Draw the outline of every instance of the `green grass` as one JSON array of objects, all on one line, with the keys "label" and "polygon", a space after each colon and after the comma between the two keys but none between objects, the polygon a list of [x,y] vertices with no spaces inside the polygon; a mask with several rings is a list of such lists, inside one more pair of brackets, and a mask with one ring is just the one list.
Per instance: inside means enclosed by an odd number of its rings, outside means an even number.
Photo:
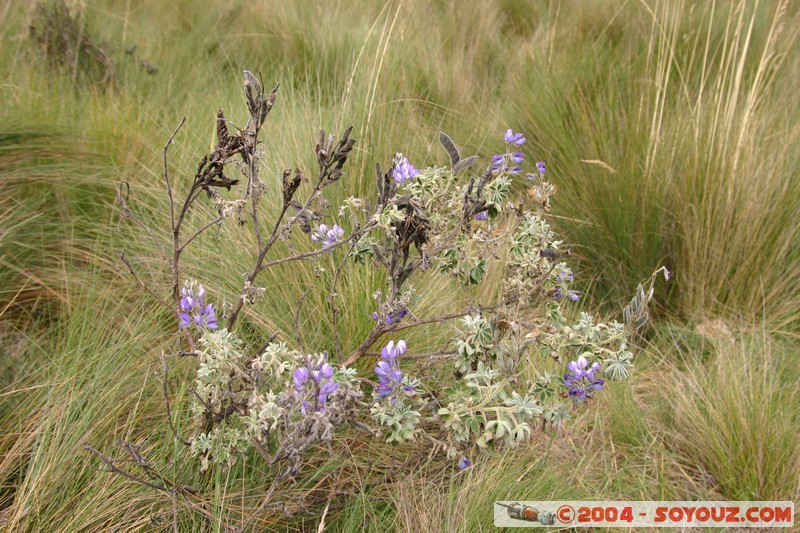
[{"label": "green grass", "polygon": [[[465,152],[491,156],[507,127],[526,132],[528,158],[545,161],[559,192],[554,199],[554,220],[574,252],[576,280],[587,292],[585,308],[606,316],[617,314],[637,283],[662,263],[675,273],[673,281],[657,288],[657,311],[632,383],[612,388],[553,441],[544,432],[519,451],[481,460],[473,469],[455,474],[450,461],[424,460],[409,478],[390,474],[417,449],[390,450],[347,431],[334,443],[334,456],[318,448],[296,486],[279,489],[292,518],[273,508],[259,518],[258,528],[305,530],[323,524],[328,530],[473,531],[490,528],[494,499],[800,499],[798,325],[800,304],[799,165],[800,57],[796,52],[800,15],[796,4],[777,2],[429,2],[169,2],[83,1],[90,30],[109,46],[117,66],[117,84],[104,87],[50,68],[32,49],[26,33],[32,12],[26,3],[0,0],[0,429],[0,526],[8,530],[171,530],[171,500],[113,475],[97,472],[81,446],[84,441],[115,457],[119,439],[133,441],[162,472],[198,489],[204,510],[235,524],[259,505],[274,476],[255,455],[231,468],[200,474],[197,463],[169,435],[157,372],[174,330],[169,318],[139,292],[118,258],[123,248],[149,282],[167,293],[166,266],[129,223],[118,226],[114,198],[120,179],[131,183],[131,208],[158,228],[169,218],[161,174],[162,146],[183,116],[189,117],[169,155],[176,189],[185,191],[197,161],[211,145],[217,108],[238,124],[247,113],[238,78],[243,67],[262,75],[267,86],[281,81],[280,97],[265,127],[264,175],[274,185],[285,168],[313,168],[313,143],[320,127],[335,133],[352,124],[358,143],[342,185],[326,199],[335,205],[347,196],[371,194],[374,162],[388,163],[396,150],[404,152],[418,167],[443,163],[436,132],[446,130]],[[252,261],[250,229],[224,226],[218,239],[208,232],[185,257],[184,274],[201,278],[221,298],[231,298],[240,287],[239,273]],[[254,343],[276,332],[291,341],[293,303],[316,279],[309,269],[284,268],[263,277],[268,298],[245,316],[242,329]],[[383,278],[367,269],[354,268],[338,289],[348,308],[340,325],[344,348],[356,346],[371,326],[372,294]],[[331,341],[325,290],[314,290],[303,307],[304,343],[322,347]],[[418,284],[421,310],[454,307],[453,286],[442,277]],[[180,531],[219,531],[223,527],[176,498]],[[193,374],[192,361],[182,360],[170,367],[172,403],[183,397]],[[161,71],[150,77],[123,52],[132,46]],[[697,332],[712,319],[724,319],[732,333],[712,337]],[[408,338],[419,350],[432,340],[428,330]],[[190,433],[190,416],[177,412],[177,431]],[[204,206],[187,221],[195,227],[210,213]],[[277,187],[271,187],[266,207],[278,205]],[[334,256],[321,280],[328,286]]]}]

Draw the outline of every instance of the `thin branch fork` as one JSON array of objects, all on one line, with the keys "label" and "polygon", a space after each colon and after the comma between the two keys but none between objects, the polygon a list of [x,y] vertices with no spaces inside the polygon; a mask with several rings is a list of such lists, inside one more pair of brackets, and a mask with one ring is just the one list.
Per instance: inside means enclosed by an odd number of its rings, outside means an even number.
[{"label": "thin branch fork", "polygon": [[[115,473],[140,484],[159,491],[168,492],[168,488],[163,482],[159,483],[154,483],[129,473],[116,466],[116,463],[123,461],[119,460],[115,460],[98,451],[88,443],[84,442],[82,447],[87,451],[98,457],[108,468],[107,470],[99,469],[99,471]],[[120,443],[128,444],[123,442]]]},{"label": "thin branch fork", "polygon": [[[197,497],[197,491],[191,486],[177,484],[170,481],[155,470],[138,451],[137,447],[125,441],[120,441],[120,445],[131,458],[123,460],[114,459],[102,453],[86,442],[82,443],[84,450],[99,458],[106,467],[96,469],[102,472],[110,472],[173,497],[177,494],[184,496],[183,502],[192,509],[211,521],[220,525],[227,531],[235,531],[236,529],[192,499]],[[134,475],[122,469],[116,465],[123,462],[134,462],[144,470],[150,480]]]},{"label": "thin branch fork", "polygon": [[[283,219],[290,205],[289,198],[284,198],[283,207],[274,225],[270,238],[264,247],[260,249],[259,255],[252,271],[247,279],[252,285],[260,272],[272,265],[263,265],[264,260],[277,239],[279,230],[283,224]],[[300,213],[305,213],[312,201],[320,192],[326,175],[321,171],[314,189],[302,207]],[[232,331],[244,303],[245,295],[243,292],[239,298],[235,307],[232,311],[228,323],[227,329]],[[296,217],[290,219],[286,224],[288,230],[296,221]]]},{"label": "thin branch fork", "polygon": [[[122,214],[118,222],[118,226],[125,219],[129,219],[143,229],[151,239],[158,247],[166,260],[169,261],[169,257],[164,246],[149,227],[137,217],[134,214],[130,209],[127,202],[130,192],[130,186],[128,182],[124,180],[120,182],[117,192],[117,198]],[[123,195],[123,188],[125,189],[125,193]]]},{"label": "thin branch fork", "polygon": [[163,150],[163,175],[168,195],[170,210],[170,220],[171,224],[170,227],[173,231],[175,227],[174,198],[172,188],[169,178],[168,157],[168,151],[170,146],[174,144],[174,140],[180,129],[182,128],[186,121],[186,117],[184,116],[166,143]]}]

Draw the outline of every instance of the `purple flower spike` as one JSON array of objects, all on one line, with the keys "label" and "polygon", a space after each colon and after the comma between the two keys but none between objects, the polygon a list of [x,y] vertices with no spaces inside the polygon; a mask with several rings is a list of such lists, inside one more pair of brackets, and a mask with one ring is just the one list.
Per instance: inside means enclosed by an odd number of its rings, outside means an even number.
[{"label": "purple flower spike", "polygon": [[475,219],[480,220],[487,220],[488,218],[488,212],[486,211],[482,211],[474,216]]},{"label": "purple flower spike", "polygon": [[315,231],[310,237],[313,242],[321,242],[325,248],[334,244],[344,235],[344,230],[336,224],[330,229],[326,224],[320,224]]},{"label": "purple flower spike", "polygon": [[522,171],[522,167],[520,166],[515,166],[508,169],[511,174],[516,175],[521,171]]},{"label": "purple flower spike", "polygon": [[[396,346],[392,340],[387,345],[381,352],[382,358],[374,370],[379,379],[379,383],[375,390],[375,394],[380,398],[384,398],[392,394],[402,384],[403,374],[399,367],[398,358],[406,352],[407,348],[404,340],[399,340]],[[407,385],[402,388],[409,393],[416,389]]]},{"label": "purple flower spike", "polygon": [[537,168],[540,174],[544,175],[546,170],[545,163],[541,161],[540,161],[536,163]]},{"label": "purple flower spike", "polygon": [[[335,371],[333,367],[327,363],[327,353],[324,351],[322,357],[315,362],[311,362],[309,367],[301,367],[296,369],[293,373],[293,380],[295,389],[301,400],[301,413],[305,415],[310,411],[309,394],[311,392],[311,398],[316,398],[317,412],[324,409],[328,396],[338,390],[339,384],[335,382],[333,378]],[[312,395],[316,393],[316,397]]]},{"label": "purple flower spike", "polygon": [[509,128],[505,135],[505,139],[508,144],[514,144],[519,146],[524,144],[526,141],[526,139],[522,133],[515,133]]},{"label": "purple flower spike", "polygon": [[505,159],[503,155],[494,155],[491,160],[491,165],[492,169],[497,170],[498,170],[504,165]]},{"label": "purple flower spike", "polygon": [[524,160],[524,154],[521,152],[513,152],[512,155],[512,160],[516,163],[522,163]]},{"label": "purple flower spike", "polygon": [[395,158],[394,171],[393,169],[392,175],[394,179],[398,184],[402,184],[406,181],[418,175],[419,171],[412,164],[407,161],[409,160],[401,155],[403,154],[397,154]]},{"label": "purple flower spike", "polygon": [[458,466],[460,470],[464,470],[472,466],[472,463],[469,458],[465,457],[463,457],[458,461]]},{"label": "purple flower spike", "polygon": [[205,288],[193,281],[187,281],[180,292],[182,297],[179,302],[179,310],[178,314],[180,327],[187,328],[193,324],[199,329],[203,329],[214,330],[218,329],[217,317],[215,315],[215,306],[212,304],[205,304],[204,299],[206,292]]},{"label": "purple flower spike", "polygon": [[326,234],[327,238],[324,246],[329,246],[333,244],[344,235],[344,230],[340,227],[338,225],[334,225]]},{"label": "purple flower spike", "polygon": [[567,372],[564,377],[564,385],[568,387],[570,396],[575,397],[579,400],[591,399],[593,393],[602,389],[605,383],[603,379],[595,378],[595,373],[601,370],[601,365],[597,362],[593,362],[590,366],[586,357],[581,355],[578,359],[567,364]]},{"label": "purple flower spike", "polygon": [[320,224],[317,228],[316,232],[312,234],[310,238],[314,242],[321,242],[325,240],[327,236],[328,228],[327,224]]}]

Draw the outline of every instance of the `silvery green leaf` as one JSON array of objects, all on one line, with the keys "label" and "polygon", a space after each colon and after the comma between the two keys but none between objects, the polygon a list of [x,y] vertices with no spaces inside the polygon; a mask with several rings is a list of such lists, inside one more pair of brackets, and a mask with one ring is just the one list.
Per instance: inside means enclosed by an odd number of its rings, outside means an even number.
[{"label": "silvery green leaf", "polygon": [[531,428],[529,424],[525,422],[518,424],[514,431],[514,439],[516,442],[520,442],[530,437],[531,432]]},{"label": "silvery green leaf", "polygon": [[632,367],[632,353],[624,351],[616,354],[609,358],[604,360],[603,371],[607,378],[614,380],[625,380],[629,375],[629,371]]},{"label": "silvery green leaf", "polygon": [[560,403],[555,406],[549,410],[544,413],[544,418],[548,421],[555,426],[559,426],[571,418],[568,412],[567,406],[563,403]]},{"label": "silvery green leaf", "polygon": [[545,400],[553,396],[555,392],[547,383],[541,382],[537,382],[534,387],[532,392],[538,395],[541,400]]},{"label": "silvery green leaf", "polygon": [[508,433],[512,431],[511,425],[505,420],[501,420],[497,422],[497,427],[496,436],[498,439],[501,438]]},{"label": "silvery green leaf", "polygon": [[446,133],[439,131],[439,139],[440,143],[448,154],[450,159],[451,166],[455,166],[460,160],[460,154],[457,148],[450,137]]}]

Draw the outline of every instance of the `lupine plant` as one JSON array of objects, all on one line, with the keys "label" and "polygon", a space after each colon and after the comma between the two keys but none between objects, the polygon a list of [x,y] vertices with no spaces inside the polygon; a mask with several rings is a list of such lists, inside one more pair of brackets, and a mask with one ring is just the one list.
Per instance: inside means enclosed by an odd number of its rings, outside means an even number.
[{"label": "lupine plant", "polygon": [[[567,260],[570,252],[546,218],[557,187],[545,178],[545,162],[538,161],[533,172],[525,173],[525,135],[510,129],[497,137],[503,150],[483,161],[476,155],[465,158],[447,134],[438,135],[448,162],[418,170],[403,153],[396,153],[388,169],[375,165],[375,193],[369,198],[348,198],[337,210],[323,200],[321,193],[347,176],[345,166],[356,142],[347,128],[338,140],[322,131],[314,149],[317,164],[315,179],[303,170],[284,170],[278,192],[282,201],[266,232],[259,200],[272,186],[261,179],[260,130],[276,100],[278,87],[266,94],[258,78],[245,70],[245,95],[250,115],[246,126],[232,134],[221,111],[217,115],[217,146],[200,161],[185,198],[177,200],[167,169],[167,152],[183,121],[164,147],[164,180],[170,215],[171,250],[128,205],[126,182],[117,195],[123,217],[138,225],[162,253],[171,270],[171,299],[142,281],[130,261],[122,257],[138,284],[175,316],[176,356],[196,358],[196,375],[185,398],[196,421],[196,432],[185,441],[204,469],[232,464],[253,448],[278,472],[277,481],[299,475],[306,450],[314,443],[332,441],[337,431],[361,430],[363,437],[384,440],[388,445],[411,445],[424,434],[426,445],[448,456],[462,471],[480,459],[480,450],[518,447],[535,432],[565,423],[575,411],[600,395],[609,382],[628,378],[634,358],[630,337],[646,323],[656,277],[664,268],[651,275],[647,291],[642,284],[623,313],[623,322],[598,323],[586,312],[573,324],[561,308],[582,298]],[[332,336],[324,346],[304,347],[296,318],[294,341],[245,342],[237,328],[251,307],[257,313],[265,288],[258,286],[259,274],[276,265],[316,260],[340,248],[345,254],[330,287],[318,287],[329,295]],[[183,250],[203,232],[232,220],[252,228],[256,257],[237,296],[223,294],[219,279],[185,280],[180,261]],[[342,270],[356,263],[386,272],[387,285],[374,288],[371,332],[349,352],[343,352],[338,330],[339,314],[335,286]],[[415,306],[413,282],[433,271],[445,272],[466,290],[483,283],[491,269],[500,281],[495,301],[478,301],[438,316],[425,316]],[[424,325],[457,331],[445,345],[429,352],[405,342],[404,330]],[[201,201],[208,201],[219,215],[187,235],[185,214]],[[277,257],[273,244],[295,238],[300,233],[308,244],[303,250],[292,245],[289,254]],[[165,356],[163,375],[167,414],[171,421]],[[437,380],[427,380],[435,361]],[[220,318],[211,300],[222,302]],[[365,357],[374,363],[358,364]]]}]

